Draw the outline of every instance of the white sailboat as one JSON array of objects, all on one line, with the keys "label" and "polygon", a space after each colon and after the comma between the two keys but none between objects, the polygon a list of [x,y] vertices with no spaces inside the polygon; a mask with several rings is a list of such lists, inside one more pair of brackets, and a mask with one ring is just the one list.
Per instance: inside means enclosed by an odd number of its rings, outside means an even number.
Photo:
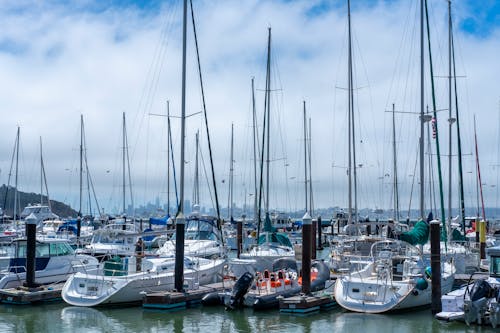
[{"label": "white sailboat", "polygon": [[[356,312],[375,313],[383,313],[391,311],[406,309],[429,305],[431,301],[430,272],[419,249],[405,242],[394,240],[383,240],[372,245],[371,252],[372,261],[362,269],[353,271],[337,279],[334,293],[337,303],[345,309]],[[442,283],[441,281],[442,292],[449,292],[453,284],[455,270],[453,264],[445,263],[441,266]]]}]

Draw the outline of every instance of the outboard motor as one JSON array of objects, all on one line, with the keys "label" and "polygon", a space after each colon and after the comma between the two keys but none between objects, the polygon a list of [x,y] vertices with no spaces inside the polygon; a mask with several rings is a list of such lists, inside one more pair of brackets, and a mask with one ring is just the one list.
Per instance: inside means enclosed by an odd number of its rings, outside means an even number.
[{"label": "outboard motor", "polygon": [[242,305],[244,296],[248,291],[253,283],[254,277],[250,272],[246,272],[238,279],[233,287],[232,291],[230,295],[224,299],[225,307],[226,305],[226,310],[230,309],[234,309]]},{"label": "outboard motor", "polygon": [[495,328],[500,325],[500,287],[496,287],[494,290],[493,294],[493,298],[490,300],[489,307],[490,322],[493,328]]},{"label": "outboard motor", "polygon": [[476,280],[473,285],[469,295],[469,299],[464,301],[464,318],[467,325],[476,321],[481,325],[486,309],[486,304],[491,294],[493,289],[487,281],[483,280]]}]

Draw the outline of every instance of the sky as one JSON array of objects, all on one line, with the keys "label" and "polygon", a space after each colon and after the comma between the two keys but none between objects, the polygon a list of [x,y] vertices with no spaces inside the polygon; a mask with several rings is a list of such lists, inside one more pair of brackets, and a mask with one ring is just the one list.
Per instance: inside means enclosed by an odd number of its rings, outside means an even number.
[{"label": "sky", "polygon": [[[175,164],[179,173],[182,39],[182,1],[24,1],[0,2],[0,183],[14,184],[14,170],[11,166],[16,132],[20,126],[20,148],[18,168],[18,189],[27,192],[40,192],[40,137],[43,143],[43,156],[50,197],[79,208],[79,171],[80,116],[84,121],[87,160],[99,205],[106,212],[118,212],[122,204],[122,116],[125,112],[131,177],[126,176],[126,205],[131,204],[130,187],[135,207],[150,202],[167,203],[167,191],[173,203],[176,191],[167,189],[167,117],[167,100],[170,108]],[[311,175],[315,207],[347,206],[347,6],[344,0],[323,1],[319,0],[193,0],[208,121],[220,206],[228,206],[231,128],[234,123],[234,201],[238,206],[251,205],[255,196],[253,167],[251,78],[255,80],[255,104],[260,142],[262,134],[268,29],[272,31],[271,56],[271,116],[269,208],[281,210],[304,210],[304,169],[303,100],[311,126]],[[400,209],[418,208],[417,147],[419,135],[420,87],[419,8],[417,0],[358,0],[351,5],[358,206],[387,209],[393,207],[393,145],[395,141]],[[498,1],[452,0],[458,108],[462,143],[465,198],[467,207],[478,206],[474,139],[474,116],[476,121],[479,160],[485,205],[499,207],[500,122],[499,55],[500,51],[500,5]],[[438,130],[445,206],[448,207],[450,186],[452,207],[458,206],[458,176],[456,123],[452,124],[451,181],[449,176],[448,27],[447,1],[433,0],[428,2]],[[212,208],[214,194],[208,191],[209,157],[200,86],[191,21],[189,19],[187,47],[186,160],[185,198],[192,200],[195,157],[195,132],[200,130],[200,182],[201,204]],[[426,207],[439,205],[436,140],[426,141]],[[425,52],[425,105],[433,109],[427,44]],[[82,211],[89,210],[88,187],[85,181]],[[396,139],[392,139],[392,106],[394,102]],[[457,112],[453,95],[452,118]]]}]

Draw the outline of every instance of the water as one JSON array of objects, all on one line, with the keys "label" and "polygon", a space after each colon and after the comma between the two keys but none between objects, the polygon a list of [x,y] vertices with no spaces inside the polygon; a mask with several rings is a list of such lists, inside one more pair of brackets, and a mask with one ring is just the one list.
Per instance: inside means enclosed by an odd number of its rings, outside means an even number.
[{"label": "water", "polygon": [[154,311],[146,310],[140,307],[101,309],[73,307],[62,303],[24,306],[0,305],[0,332],[31,332],[35,333],[54,332],[88,333],[97,332],[211,332],[215,333],[222,332],[232,333],[237,332],[343,332],[352,333],[359,332],[368,333],[372,332],[383,333],[395,332],[399,333],[432,332],[500,332],[490,327],[467,326],[463,323],[444,323],[433,318],[429,310],[424,310],[386,315],[371,315],[345,312],[339,308],[305,317],[286,314],[281,314],[278,310],[259,312],[248,309],[233,311],[225,311],[223,307],[200,307],[173,312]]}]

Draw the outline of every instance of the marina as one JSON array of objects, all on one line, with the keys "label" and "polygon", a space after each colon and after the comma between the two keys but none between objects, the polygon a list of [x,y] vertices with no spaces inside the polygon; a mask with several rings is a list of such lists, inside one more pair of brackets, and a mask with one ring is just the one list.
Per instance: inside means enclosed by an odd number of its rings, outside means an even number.
[{"label": "marina", "polygon": [[48,2],[30,1],[0,5],[0,22],[6,21],[0,36],[0,75],[9,81],[0,90],[0,135],[0,332],[366,332],[497,332],[500,326],[500,113],[494,111],[498,72],[499,6],[489,3],[426,0],[326,1],[282,0],[241,2],[212,0]]}]

